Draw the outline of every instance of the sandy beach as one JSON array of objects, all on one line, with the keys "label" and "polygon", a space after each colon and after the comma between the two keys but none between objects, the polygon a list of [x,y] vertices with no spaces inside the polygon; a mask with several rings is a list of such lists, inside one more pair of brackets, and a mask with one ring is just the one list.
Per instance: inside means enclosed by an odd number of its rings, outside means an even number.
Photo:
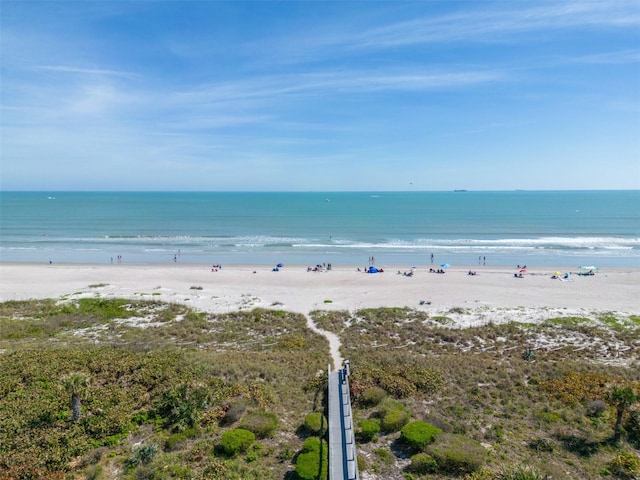
[{"label": "sandy beach", "polygon": [[[317,309],[354,311],[365,308],[390,307],[407,307],[424,310],[433,315],[446,313],[453,309],[464,312],[455,318],[460,326],[513,320],[532,321],[541,316],[583,314],[591,317],[596,312],[617,312],[623,315],[638,315],[640,311],[640,269],[628,268],[604,269],[591,276],[580,276],[577,268],[557,267],[527,269],[522,278],[514,278],[515,268],[478,266],[448,268],[445,274],[429,273],[429,266],[417,267],[409,277],[407,268],[387,267],[383,273],[369,274],[359,271],[357,267],[334,267],[329,271],[307,271],[307,266],[286,266],[275,272],[265,267],[230,265],[213,272],[210,265],[181,264],[163,265],[142,265],[0,264],[0,301],[40,298],[59,298],[65,296],[100,296],[108,298],[143,298],[186,304],[200,311],[219,313],[257,308],[274,308],[305,314]],[[572,272],[567,281],[551,278],[555,271]],[[469,269],[475,270],[476,275],[468,275]]]}]

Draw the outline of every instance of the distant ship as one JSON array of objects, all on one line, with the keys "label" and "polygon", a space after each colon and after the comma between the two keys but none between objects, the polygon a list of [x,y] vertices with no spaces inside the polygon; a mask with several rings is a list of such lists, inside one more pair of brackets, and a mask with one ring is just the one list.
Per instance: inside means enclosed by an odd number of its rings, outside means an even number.
[{"label": "distant ship", "polygon": [[467,190],[465,189],[455,189],[454,192],[467,192]]}]

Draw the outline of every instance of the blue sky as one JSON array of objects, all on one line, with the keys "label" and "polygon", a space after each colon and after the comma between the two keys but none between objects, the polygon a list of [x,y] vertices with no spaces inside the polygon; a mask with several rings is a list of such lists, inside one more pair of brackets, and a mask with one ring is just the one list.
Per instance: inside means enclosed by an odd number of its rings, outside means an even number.
[{"label": "blue sky", "polygon": [[8,190],[384,190],[640,189],[640,3],[633,1],[419,1],[306,1],[44,2],[3,0],[0,5],[1,119],[1,189]]}]

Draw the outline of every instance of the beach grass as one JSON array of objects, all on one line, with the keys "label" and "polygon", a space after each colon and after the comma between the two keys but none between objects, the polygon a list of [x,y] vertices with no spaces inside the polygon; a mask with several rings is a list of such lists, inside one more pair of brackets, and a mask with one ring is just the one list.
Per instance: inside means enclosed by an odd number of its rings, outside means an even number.
[{"label": "beach grass", "polygon": [[[0,454],[0,471],[8,478],[64,478],[68,475],[87,478],[294,478],[295,459],[308,434],[304,426],[306,415],[323,410],[324,371],[330,360],[327,339],[308,329],[306,316],[280,309],[253,308],[222,314],[195,311],[185,305],[145,300],[91,298],[85,299],[12,301],[0,303],[0,396],[3,400],[0,430],[6,432]],[[602,386],[631,385],[638,390],[640,328],[635,320],[612,313],[594,313],[594,317],[551,317],[540,323],[492,323],[466,328],[451,328],[427,312],[403,307],[336,311],[315,310],[309,315],[319,328],[335,333],[341,341],[343,357],[351,360],[354,424],[377,422],[384,428],[357,446],[363,467],[370,478],[401,479],[410,474],[412,451],[400,442],[400,430],[407,421],[424,420],[447,435],[435,440],[431,455],[476,468],[490,478],[534,464],[541,474],[558,479],[597,479],[623,455],[640,453],[638,439],[630,435],[617,445],[610,442],[616,410],[608,403],[595,409],[598,395],[607,397],[588,382],[596,375]],[[262,418],[269,418],[269,433],[231,456],[219,453],[223,434],[239,427],[249,428]],[[64,379],[73,371],[87,376],[81,418],[73,423]],[[474,315],[468,309],[453,307],[446,316]],[[443,469],[426,478],[450,478]],[[466,445],[473,457],[460,454],[459,445]],[[572,397],[558,395],[571,387]]]}]

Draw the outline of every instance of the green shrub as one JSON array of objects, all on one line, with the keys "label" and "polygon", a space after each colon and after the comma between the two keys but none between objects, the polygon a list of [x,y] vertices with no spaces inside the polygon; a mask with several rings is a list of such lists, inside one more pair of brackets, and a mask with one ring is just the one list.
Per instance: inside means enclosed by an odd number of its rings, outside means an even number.
[{"label": "green shrub", "polygon": [[381,425],[382,430],[387,433],[392,433],[401,430],[406,425],[410,418],[410,414],[402,405],[401,408],[390,407],[385,409],[382,414]]},{"label": "green shrub", "polygon": [[308,437],[303,444],[302,451],[304,453],[315,451],[320,451],[322,445],[321,442],[320,438],[316,437]]},{"label": "green shrub", "polygon": [[159,416],[164,419],[166,426],[173,425],[176,431],[180,431],[194,427],[202,417],[204,411],[208,405],[209,399],[209,393],[203,385],[182,383],[164,392],[156,404],[156,411]]},{"label": "green shrub", "polygon": [[379,387],[371,387],[364,391],[361,396],[360,401],[364,407],[370,407],[377,406],[387,396],[387,392],[383,389]]},{"label": "green shrub", "polygon": [[193,429],[188,429],[188,430],[170,435],[165,442],[165,450],[169,451],[176,450],[184,444],[188,438],[194,438],[197,434],[197,430]]},{"label": "green shrub", "polygon": [[429,444],[435,440],[436,436],[443,432],[442,430],[424,421],[417,421],[411,422],[404,426],[401,431],[401,437],[404,442],[412,448],[418,451],[422,451]]},{"label": "green shrub", "polygon": [[266,412],[253,412],[245,417],[239,427],[255,433],[256,437],[261,439],[273,436],[278,426],[278,419],[274,414]]},{"label": "green shrub", "polygon": [[419,453],[412,456],[410,465],[408,466],[408,470],[414,473],[419,474],[424,474],[435,473],[438,469],[438,465],[435,459],[431,456],[425,453]]},{"label": "green shrub", "polygon": [[305,453],[301,453],[296,460],[296,466],[295,470],[298,477],[303,480],[317,480],[318,478],[325,479],[327,474],[327,466],[328,462],[325,455],[321,461],[319,452],[309,452]]},{"label": "green shrub", "polygon": [[324,431],[327,427],[327,421],[321,412],[312,412],[305,416],[304,423],[305,428],[313,435],[322,435]]},{"label": "green shrub", "polygon": [[531,441],[528,446],[533,449],[539,452],[551,452],[555,449],[552,441],[548,439],[544,438],[538,438]]},{"label": "green shrub", "polygon": [[326,479],[328,468],[328,451],[326,442],[322,442],[318,437],[310,437],[305,441],[301,452],[297,457],[295,470],[298,477],[303,480],[309,480]]},{"label": "green shrub", "polygon": [[613,475],[619,478],[627,480],[636,480],[640,475],[640,461],[634,453],[622,451],[618,453],[607,465],[607,466]]},{"label": "green shrub", "polygon": [[131,422],[135,424],[136,425],[142,425],[148,423],[152,423],[152,421],[149,417],[149,412],[146,410],[140,410],[142,411],[135,412],[131,417]]},{"label": "green shrub", "polygon": [[438,442],[432,444],[427,447],[427,453],[434,457],[441,471],[456,475],[462,474],[471,473],[477,470],[482,466],[486,459],[486,451],[484,447],[474,440],[461,435],[444,433],[438,437]]},{"label": "green shrub", "polygon": [[497,474],[495,478],[497,480],[544,480],[548,477],[533,467],[529,466],[518,466],[516,467],[509,468]]},{"label": "green shrub", "polygon": [[359,424],[360,428],[359,435],[360,440],[364,442],[369,442],[376,438],[380,431],[380,424],[378,420],[374,419],[364,419]]},{"label": "green shrub", "polygon": [[149,463],[157,455],[158,451],[158,446],[151,444],[147,445],[142,445],[135,448],[126,463],[128,468],[134,468],[140,465],[144,465]]},{"label": "green shrub", "polygon": [[240,453],[244,453],[253,443],[256,437],[254,433],[244,429],[239,428],[224,432],[221,437],[221,442],[219,447],[222,453],[230,457],[236,456]]},{"label": "green shrub", "polygon": [[278,348],[289,350],[301,350],[305,348],[307,344],[307,341],[303,335],[299,334],[293,334],[282,337],[278,343]]},{"label": "green shrub", "polygon": [[465,475],[464,480],[497,480],[494,472],[483,467],[467,475]]},{"label": "green shrub", "polygon": [[545,411],[541,411],[543,412],[538,412],[537,417],[540,421],[547,423],[557,423],[561,420],[561,416],[557,413],[555,412]]}]

